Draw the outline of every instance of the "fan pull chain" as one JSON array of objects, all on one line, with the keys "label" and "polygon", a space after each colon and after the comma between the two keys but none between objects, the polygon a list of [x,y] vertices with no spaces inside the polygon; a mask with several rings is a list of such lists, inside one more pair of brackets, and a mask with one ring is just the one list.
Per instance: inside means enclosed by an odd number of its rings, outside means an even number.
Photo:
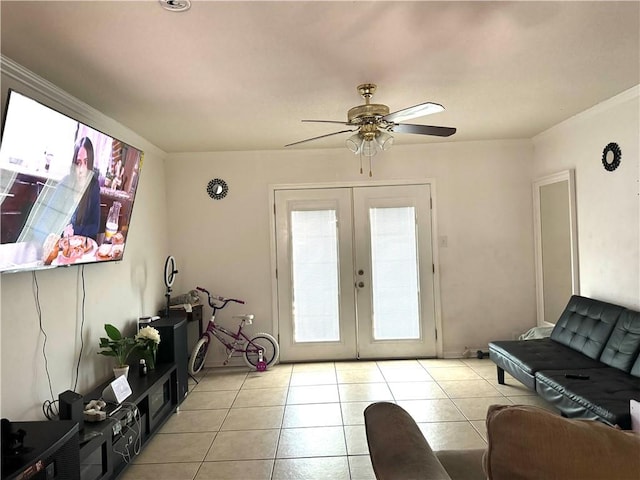
[{"label": "fan pull chain", "polygon": [[363,174],[363,164],[362,160],[363,156],[361,152],[360,151],[360,156],[359,154],[360,160],[360,174]]},{"label": "fan pull chain", "polygon": [[372,157],[369,157],[369,177],[372,177]]}]

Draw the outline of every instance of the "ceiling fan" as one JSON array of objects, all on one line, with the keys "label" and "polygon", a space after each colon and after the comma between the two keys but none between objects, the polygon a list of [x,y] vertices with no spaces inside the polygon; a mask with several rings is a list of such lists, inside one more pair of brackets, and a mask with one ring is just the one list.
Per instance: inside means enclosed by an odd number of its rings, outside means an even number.
[{"label": "ceiling fan", "polygon": [[354,107],[349,110],[347,115],[348,121],[316,120],[302,120],[302,122],[314,122],[346,125],[352,128],[310,138],[285,145],[288,147],[348,132],[358,132],[346,139],[346,145],[353,153],[368,157],[375,156],[379,150],[388,150],[393,143],[393,136],[389,133],[407,133],[445,137],[450,136],[456,132],[456,128],[448,127],[399,123],[415,118],[443,111],[444,106],[430,102],[423,103],[391,113],[386,105],[369,103],[377,87],[375,84],[366,83],[358,86],[357,90],[364,99],[365,104]]}]

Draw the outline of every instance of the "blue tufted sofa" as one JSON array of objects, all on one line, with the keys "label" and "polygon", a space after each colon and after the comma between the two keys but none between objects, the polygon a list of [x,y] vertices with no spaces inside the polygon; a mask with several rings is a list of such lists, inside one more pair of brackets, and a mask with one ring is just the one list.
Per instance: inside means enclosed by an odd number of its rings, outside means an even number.
[{"label": "blue tufted sofa", "polygon": [[616,425],[625,430],[631,430],[630,399],[640,400],[640,313],[620,306],[590,298],[573,295],[548,338],[519,341],[494,341],[489,344],[489,357],[497,366],[498,383],[503,384],[505,371],[553,405],[566,417],[599,420],[610,425]]}]

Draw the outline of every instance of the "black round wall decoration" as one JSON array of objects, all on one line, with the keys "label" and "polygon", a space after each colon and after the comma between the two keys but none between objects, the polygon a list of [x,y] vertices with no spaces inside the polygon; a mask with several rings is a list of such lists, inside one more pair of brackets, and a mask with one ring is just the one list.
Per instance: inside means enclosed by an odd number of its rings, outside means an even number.
[{"label": "black round wall decoration", "polygon": [[228,191],[228,185],[224,180],[216,178],[208,182],[207,189],[207,193],[212,199],[219,200],[223,198],[227,195]]},{"label": "black round wall decoration", "polygon": [[614,171],[620,165],[621,157],[621,149],[617,143],[612,142],[607,145],[603,150],[602,161],[604,168],[608,171]]}]

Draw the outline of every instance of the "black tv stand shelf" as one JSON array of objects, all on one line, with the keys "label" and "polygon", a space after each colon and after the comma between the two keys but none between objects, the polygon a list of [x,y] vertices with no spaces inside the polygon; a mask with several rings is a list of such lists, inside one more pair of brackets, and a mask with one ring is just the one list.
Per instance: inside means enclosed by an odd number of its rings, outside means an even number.
[{"label": "black tv stand shelf", "polygon": [[[80,480],[109,480],[117,478],[157,431],[178,408],[186,393],[186,358],[182,358],[186,348],[186,317],[162,319],[150,324],[160,332],[161,340],[158,351],[156,367],[144,376],[140,376],[137,365],[130,368],[128,379],[132,394],[122,402],[121,407],[105,420],[92,423],[84,422],[84,428],[80,433]],[[84,396],[84,403],[101,398],[103,390],[114,380],[110,379]],[[138,415],[133,415],[137,407]]]},{"label": "black tv stand shelf", "polygon": [[11,428],[13,432],[24,431],[23,447],[10,454],[3,449],[2,461],[0,465],[2,480],[13,480],[28,479],[41,480],[45,479],[66,480],[80,480],[79,471],[78,444],[78,423],[68,420],[66,421],[45,421],[11,422]]}]

